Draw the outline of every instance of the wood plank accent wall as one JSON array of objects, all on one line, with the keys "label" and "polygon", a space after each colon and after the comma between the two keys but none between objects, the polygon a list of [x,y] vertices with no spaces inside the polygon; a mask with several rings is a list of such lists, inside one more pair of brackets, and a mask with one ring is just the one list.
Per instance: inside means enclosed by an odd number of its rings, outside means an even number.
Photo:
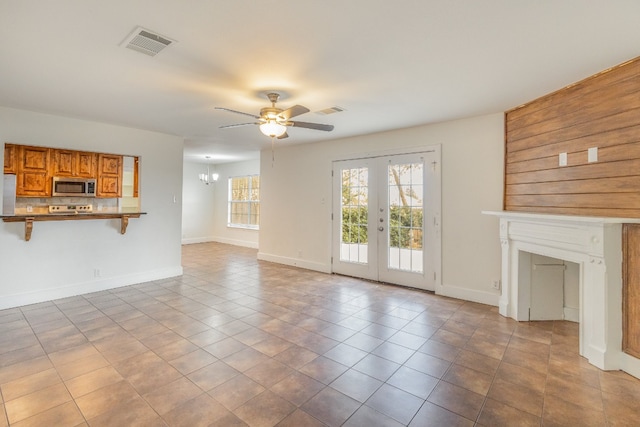
[{"label": "wood plank accent wall", "polygon": [[[505,113],[505,174],[504,209],[510,211],[522,211],[543,213],[628,218],[640,218],[640,57],[593,76]],[[588,163],[588,149],[592,147],[598,147],[598,162]],[[559,153],[567,153],[567,166],[559,167]]]},{"label": "wood plank accent wall", "polygon": [[622,309],[623,315],[623,337],[622,350],[626,353],[640,359],[640,273],[640,231],[640,224],[623,224],[623,305]]}]

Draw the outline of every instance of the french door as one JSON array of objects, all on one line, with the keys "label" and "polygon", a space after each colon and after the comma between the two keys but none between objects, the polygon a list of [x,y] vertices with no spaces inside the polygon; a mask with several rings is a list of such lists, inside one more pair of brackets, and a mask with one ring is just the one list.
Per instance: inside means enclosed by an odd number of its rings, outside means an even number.
[{"label": "french door", "polygon": [[417,153],[335,161],[333,168],[332,272],[373,280],[431,290],[440,282],[440,148],[434,146],[433,150]]}]

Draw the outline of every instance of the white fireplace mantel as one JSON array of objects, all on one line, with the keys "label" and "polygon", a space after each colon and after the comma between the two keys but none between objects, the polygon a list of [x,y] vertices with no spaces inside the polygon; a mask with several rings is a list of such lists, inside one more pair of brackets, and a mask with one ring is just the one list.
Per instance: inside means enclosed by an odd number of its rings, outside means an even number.
[{"label": "white fireplace mantel", "polygon": [[504,316],[520,321],[529,321],[531,283],[526,278],[527,272],[520,271],[520,252],[527,252],[573,262],[579,265],[579,289],[580,297],[579,316],[580,354],[588,359],[590,363],[604,370],[623,370],[640,378],[640,361],[622,352],[622,223],[640,223],[640,219],[588,217],[526,213],[506,211],[486,211],[482,214],[498,216],[500,220],[500,239],[502,250],[502,288],[498,311]]}]

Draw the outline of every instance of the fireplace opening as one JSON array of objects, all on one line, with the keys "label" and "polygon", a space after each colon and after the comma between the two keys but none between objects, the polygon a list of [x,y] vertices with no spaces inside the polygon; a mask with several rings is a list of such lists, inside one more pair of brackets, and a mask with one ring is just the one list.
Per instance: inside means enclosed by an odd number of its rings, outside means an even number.
[{"label": "fireplace opening", "polygon": [[519,251],[519,282],[529,289],[529,321],[562,320],[579,322],[580,292],[580,267],[578,263],[524,251]]}]

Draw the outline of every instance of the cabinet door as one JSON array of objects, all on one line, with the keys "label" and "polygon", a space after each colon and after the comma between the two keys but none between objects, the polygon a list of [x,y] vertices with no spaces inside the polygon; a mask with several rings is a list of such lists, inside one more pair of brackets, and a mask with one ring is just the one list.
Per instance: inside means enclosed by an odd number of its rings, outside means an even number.
[{"label": "cabinet door", "polygon": [[84,152],[76,152],[76,163],[75,176],[87,178],[97,178],[97,159],[98,157],[96,153]]},{"label": "cabinet door", "polygon": [[69,177],[74,176],[75,162],[75,152],[71,150],[67,150],[53,149],[53,165],[52,176],[64,176]]},{"label": "cabinet door", "polygon": [[50,196],[51,192],[51,181],[49,172],[50,156],[50,149],[42,147],[21,146],[19,152],[18,159],[17,196]]},{"label": "cabinet door", "polygon": [[133,186],[134,184],[133,193],[133,197],[139,197],[139,158],[135,156],[134,161],[134,171]]},{"label": "cabinet door", "polygon": [[123,163],[122,156],[118,155],[102,154],[98,154],[98,174],[97,197],[108,198],[119,198],[122,194],[122,181]]},{"label": "cabinet door", "polygon": [[17,174],[17,153],[18,147],[13,144],[5,144],[4,149],[4,174]]},{"label": "cabinet door", "polygon": [[71,150],[52,149],[53,165],[52,172],[52,176],[80,177],[87,178],[97,178],[97,153],[83,152]]}]

